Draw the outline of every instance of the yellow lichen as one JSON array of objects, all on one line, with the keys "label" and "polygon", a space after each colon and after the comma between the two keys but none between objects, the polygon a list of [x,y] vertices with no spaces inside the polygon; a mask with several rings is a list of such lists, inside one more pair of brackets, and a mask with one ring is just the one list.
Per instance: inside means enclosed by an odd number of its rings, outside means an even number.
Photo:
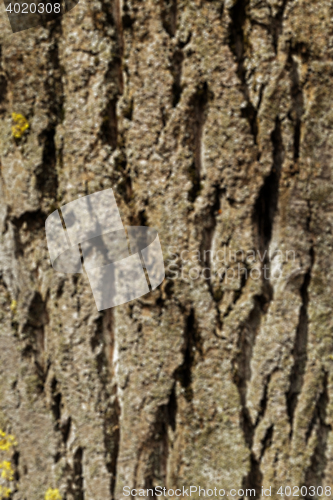
[{"label": "yellow lichen", "polygon": [[2,461],[0,464],[1,478],[6,480],[9,481],[13,481],[14,477],[14,470],[12,469],[11,462],[7,461]]},{"label": "yellow lichen", "polygon": [[59,489],[55,489],[49,488],[46,493],[45,496],[45,500],[62,500],[62,497],[59,491]]},{"label": "yellow lichen", "polygon": [[17,443],[14,436],[9,434],[7,434],[0,429],[0,450],[4,451],[8,451],[11,447],[16,445]]},{"label": "yellow lichen", "polygon": [[12,127],[12,134],[14,138],[19,139],[23,136],[24,132],[29,128],[29,123],[28,121],[22,114],[12,113],[12,117],[14,124]]},{"label": "yellow lichen", "polygon": [[[10,497],[14,489],[14,471],[11,463],[8,459],[0,462],[0,500],[2,500]],[[6,433],[0,429],[0,450],[7,453],[11,448],[17,444],[16,440],[14,436]]]},{"label": "yellow lichen", "polygon": [[17,309],[17,302],[16,300],[12,300],[10,307],[11,311],[15,314]]},{"label": "yellow lichen", "polygon": [[12,492],[11,489],[5,486],[0,485],[0,500],[4,499],[9,498]]}]

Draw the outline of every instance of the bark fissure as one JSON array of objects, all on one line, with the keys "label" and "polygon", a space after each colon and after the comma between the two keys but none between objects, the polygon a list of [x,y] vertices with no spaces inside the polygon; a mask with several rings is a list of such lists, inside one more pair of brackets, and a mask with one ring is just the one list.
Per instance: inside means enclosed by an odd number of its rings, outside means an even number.
[{"label": "bark fissure", "polygon": [[45,356],[45,326],[48,322],[48,316],[46,307],[46,303],[42,298],[39,292],[35,292],[28,307],[26,322],[19,329],[20,338],[23,342],[24,346],[22,350],[22,356],[31,364],[36,377],[36,388],[41,395],[44,391],[44,388],[47,375],[47,366]]},{"label": "bark fissure", "polygon": [[299,395],[302,389],[307,359],[308,327],[308,309],[309,297],[308,290],[311,278],[311,273],[314,263],[314,251],[312,246],[310,252],[310,266],[304,277],[303,283],[300,291],[302,302],[299,315],[299,320],[296,332],[295,340],[292,355],[294,361],[290,376],[290,383],[289,390],[286,396],[287,404],[287,409],[290,425],[290,438],[292,437],[293,431],[293,425],[294,415],[298,400]]},{"label": "bark fissure", "polygon": [[100,395],[99,399],[101,403],[101,410],[104,414],[103,433],[105,452],[106,467],[110,475],[110,491],[111,499],[115,498],[115,491],[117,467],[120,439],[120,407],[117,395],[117,386],[113,380],[114,376],[113,356],[114,352],[114,318],[113,309],[103,311],[97,319],[94,334],[90,340],[91,349],[95,356],[97,372],[101,385]]},{"label": "bark fissure", "polygon": [[282,5],[278,11],[275,17],[272,17],[271,24],[272,33],[273,39],[273,45],[276,55],[278,52],[278,44],[281,33],[282,35],[283,27],[283,18],[286,6],[287,6],[288,0],[283,0]]},{"label": "bark fissure", "polygon": [[53,377],[50,385],[51,395],[51,409],[54,419],[55,430],[58,431],[60,427],[61,411],[61,405],[62,395],[58,387],[58,382],[56,378],[57,377]]},{"label": "bark fissure", "polygon": [[39,190],[43,197],[48,196],[56,199],[58,189],[57,162],[57,156],[55,142],[55,128],[51,128],[44,131],[40,138],[40,140],[43,145],[42,164],[36,169],[36,188]]},{"label": "bark fissure", "polygon": [[[106,452],[106,466],[111,478],[110,481],[110,494],[112,500],[115,498],[115,491],[117,471],[117,464],[119,452],[120,436],[120,407],[118,399],[116,395],[114,395],[113,399],[111,399],[105,414],[104,427],[103,425],[104,444]],[[117,389],[115,385],[113,391],[116,394]]]},{"label": "bark fissure", "polygon": [[[113,41],[116,48],[116,52],[109,64],[108,69],[105,75],[105,83],[107,86],[111,86],[111,95],[105,107],[102,115],[103,121],[101,129],[101,135],[102,143],[109,145],[113,151],[117,148],[118,140],[118,128],[117,105],[119,97],[123,92],[123,62],[124,44],[121,5],[120,0],[115,0],[112,5],[114,6],[111,13],[107,7],[107,4],[103,3],[103,6],[106,17],[110,24],[116,26],[115,37]],[[116,88],[113,87],[116,82]]]},{"label": "bark fissure", "polygon": [[301,133],[302,117],[304,113],[304,103],[303,90],[300,83],[299,78],[299,70],[297,60],[294,58],[292,53],[291,53],[288,60],[289,72],[291,83],[291,87],[292,109],[290,115],[290,117],[294,125],[294,162],[298,162],[300,151],[300,141]]},{"label": "bark fissure", "polygon": [[0,45],[0,114],[1,114],[5,113],[6,109],[7,93],[8,81],[7,76],[3,68],[2,59],[2,45]]},{"label": "bark fissure", "polygon": [[[214,186],[214,193],[211,204],[209,208],[209,212],[206,217],[202,233],[202,241],[200,247],[200,255],[203,256],[202,262],[204,266],[204,277],[208,284],[210,292],[214,300],[214,292],[212,288],[212,273],[211,269],[212,265],[212,247],[216,225],[216,215],[220,209],[221,201],[221,196],[224,191],[218,184]],[[206,271],[208,271],[208,276],[206,272]]]},{"label": "bark fissure", "polygon": [[161,0],[161,13],[162,23],[163,27],[170,37],[174,37],[176,32],[177,22],[177,0]]},{"label": "bark fissure", "polygon": [[193,111],[193,150],[194,154],[193,163],[190,170],[190,176],[192,183],[192,187],[189,193],[189,201],[194,202],[201,191],[202,159],[202,138],[207,109],[208,97],[208,87],[205,81],[197,91],[193,99],[193,103],[192,107]]},{"label": "bark fissure", "polygon": [[274,219],[278,208],[279,186],[282,167],[284,159],[284,149],[281,132],[281,126],[279,118],[277,116],[274,130],[271,135],[271,139],[273,148],[273,165],[270,173],[265,179],[256,202],[254,212],[254,217],[257,226],[258,250],[260,252],[262,264],[261,270],[262,280],[262,293],[260,299],[262,310],[265,314],[273,297],[273,289],[270,282],[270,246],[273,230]]},{"label": "bark fissure", "polygon": [[173,107],[176,107],[180,100],[182,92],[181,80],[182,74],[182,66],[184,58],[184,54],[182,48],[176,48],[173,54],[171,62],[171,72],[173,79],[172,89],[173,101],[172,103]]},{"label": "bark fissure", "polygon": [[73,459],[73,465],[68,482],[67,486],[67,490],[72,496],[74,500],[84,500],[85,495],[84,494],[84,490],[83,483],[84,485],[83,470],[83,449],[80,447],[78,447],[74,454]]},{"label": "bark fissure", "polygon": [[55,143],[56,126],[64,120],[64,90],[62,78],[63,70],[60,59],[59,50],[59,42],[63,34],[60,18],[54,21],[50,32],[51,44],[49,51],[49,57],[51,69],[49,73],[51,76],[45,80],[45,88],[50,105],[48,114],[49,122],[47,127],[39,136],[39,142],[42,146],[42,155],[41,164],[37,166],[35,173],[36,175],[36,186],[42,197],[57,198],[58,186],[57,163],[57,153]]},{"label": "bark fissure", "polygon": [[237,63],[237,74],[240,81],[240,89],[246,102],[246,106],[241,109],[241,113],[242,117],[247,119],[253,139],[254,144],[257,145],[258,126],[257,117],[260,101],[258,107],[256,108],[251,101],[246,76],[246,69],[244,63],[245,59],[244,32],[244,27],[248,6],[248,0],[238,0],[230,10],[230,17],[231,21],[229,27],[229,46],[231,51],[234,55]]},{"label": "bark fissure", "polygon": [[[328,434],[332,429],[331,425],[327,423],[327,407],[329,402],[328,387],[328,375],[325,371],[322,378],[322,390],[315,408],[313,417],[306,435],[306,441],[308,441],[313,430],[316,429],[316,443],[315,448],[311,457],[311,463],[305,474],[305,484],[308,486],[321,486],[323,483],[327,461],[326,453],[328,441]],[[308,496],[307,499],[312,497]]]},{"label": "bark fissure", "polygon": [[192,381],[192,369],[194,361],[194,350],[198,345],[201,352],[200,342],[200,338],[197,329],[195,317],[194,309],[192,308],[187,318],[186,323],[184,334],[184,357],[183,364],[176,370],[175,377],[177,381],[178,379],[185,392],[186,401],[191,402],[193,398]]}]

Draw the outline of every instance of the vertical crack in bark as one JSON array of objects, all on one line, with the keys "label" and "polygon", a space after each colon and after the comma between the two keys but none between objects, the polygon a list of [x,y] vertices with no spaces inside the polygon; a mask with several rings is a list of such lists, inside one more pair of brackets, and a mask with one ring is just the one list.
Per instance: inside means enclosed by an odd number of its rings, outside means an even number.
[{"label": "vertical crack in bark", "polygon": [[[231,21],[229,27],[229,45],[230,49],[234,55],[237,63],[237,74],[240,81],[240,88],[246,102],[246,106],[240,110],[242,117],[247,119],[253,139],[254,144],[257,145],[258,126],[257,117],[258,109],[255,108],[251,101],[248,87],[246,79],[246,69],[244,63],[245,58],[244,35],[244,26],[246,19],[246,14],[248,6],[248,0],[238,0],[230,10],[230,17]],[[260,101],[258,107],[259,109]]]},{"label": "vertical crack in bark", "polygon": [[[116,37],[113,41],[116,46],[116,54],[110,62],[108,71],[106,75],[106,81],[110,84],[117,83],[117,89],[112,91],[112,96],[106,108],[102,130],[103,141],[111,145],[112,150],[117,150],[113,156],[114,164],[114,181],[116,185],[116,190],[124,199],[126,203],[130,202],[133,196],[130,167],[127,161],[125,131],[119,132],[118,124],[117,107],[119,98],[124,92],[124,84],[123,75],[124,67],[123,63],[124,53],[124,29],[131,27],[133,21],[128,13],[129,8],[127,2],[122,6],[121,0],[116,0],[113,4],[113,12],[112,19],[115,26]],[[132,120],[133,106],[133,98],[127,102],[127,106],[123,109],[123,116],[128,119]]]},{"label": "vertical crack in bark", "polygon": [[[71,430],[72,420],[70,416],[64,420],[62,417],[62,410],[63,406],[62,401],[62,395],[57,378],[54,375],[50,381],[50,390],[51,400],[50,404],[52,413],[54,418],[54,429],[56,433],[57,437],[57,445],[56,452],[54,456],[54,462],[58,463],[62,457],[66,456],[66,447]],[[72,473],[71,468],[67,462],[66,467],[65,467],[68,475],[72,477]],[[71,491],[71,485],[72,479],[68,483],[69,491]]]},{"label": "vertical crack in bark", "polygon": [[162,23],[163,27],[170,37],[174,37],[176,32],[177,24],[177,0],[161,0],[161,13]]},{"label": "vertical crack in bark", "polygon": [[182,89],[181,85],[182,67],[184,56],[183,52],[181,48],[177,48],[173,54],[171,62],[171,71],[173,78],[172,93],[173,97],[173,101],[172,103],[173,107],[176,107],[181,97]]},{"label": "vertical crack in bark", "polygon": [[322,485],[325,475],[325,471],[327,463],[326,453],[328,437],[329,432],[332,430],[331,425],[326,423],[327,410],[327,406],[329,402],[328,387],[328,376],[327,372],[324,372],[323,381],[323,387],[314,412],[313,418],[310,424],[306,438],[308,440],[314,427],[316,426],[316,445],[312,456],[310,465],[305,474],[305,486],[318,486]]},{"label": "vertical crack in bark", "polygon": [[247,384],[250,379],[251,373],[250,365],[255,338],[259,329],[261,320],[261,309],[256,299],[256,303],[250,314],[248,321],[243,326],[238,341],[237,355],[233,364],[233,370],[234,374],[233,379],[239,393],[241,406],[241,426],[245,441],[250,451],[250,468],[248,474],[243,479],[243,488],[255,489],[256,495],[260,495],[260,489],[262,481],[262,475],[259,462],[252,451],[253,439],[256,425],[253,424],[248,410],[246,398]]},{"label": "vertical crack in bark", "polygon": [[308,324],[308,305],[309,301],[308,290],[311,278],[311,273],[314,262],[314,252],[312,247],[310,250],[310,266],[308,272],[305,274],[302,286],[300,292],[302,300],[302,304],[300,310],[298,326],[296,332],[295,341],[292,353],[294,361],[290,376],[290,383],[289,390],[286,396],[287,409],[290,425],[290,438],[292,438],[293,430],[293,425],[294,415],[298,400],[298,398],[302,388],[303,382],[307,359]]},{"label": "vertical crack in bark", "polygon": [[[234,361],[234,375],[233,379],[239,391],[241,405],[242,409],[241,413],[242,427],[246,443],[251,449],[255,427],[257,426],[259,420],[254,424],[252,423],[247,406],[247,384],[251,377],[251,367],[250,367],[255,339],[261,323],[262,311],[257,299],[255,299],[255,305],[250,314],[247,321],[242,327],[238,340],[237,351],[238,353]],[[260,404],[262,412],[264,413],[266,407],[267,397],[267,390],[269,378],[265,386],[264,395]]]},{"label": "vertical crack in bark", "polygon": [[45,88],[50,105],[48,114],[49,118],[49,123],[46,129],[38,136],[39,142],[43,148],[42,159],[41,164],[37,166],[35,173],[36,177],[36,186],[42,197],[50,197],[52,200],[57,198],[58,185],[57,164],[57,153],[55,143],[56,126],[63,121],[64,115],[64,92],[62,80],[63,69],[60,62],[59,53],[59,40],[63,37],[61,19],[57,18],[52,26],[50,34],[52,41],[49,52],[49,59],[52,71],[50,71],[51,76],[45,80]]},{"label": "vertical crack in bark", "polygon": [[[171,429],[172,436],[175,431],[176,425],[177,403],[175,387],[177,382],[175,381],[170,392],[168,403],[158,407],[154,420],[145,443],[142,444],[138,453],[138,459],[135,472],[135,477],[137,477],[137,471],[139,466],[140,458],[143,453],[149,457],[144,460],[147,466],[145,471],[144,488],[153,490],[156,485],[161,484],[165,485],[167,480],[167,473],[168,459],[172,442],[170,434]],[[177,373],[179,373],[180,368],[177,369],[174,377],[177,379]],[[151,494],[152,498],[156,498],[156,495]]]},{"label": "vertical crack in bark", "polygon": [[299,158],[300,141],[301,131],[301,123],[302,117],[304,113],[304,101],[303,94],[299,79],[298,69],[298,65],[296,60],[290,55],[288,61],[290,79],[291,81],[291,87],[292,109],[290,118],[294,125],[294,162],[297,162]]},{"label": "vertical crack in bark", "polygon": [[119,451],[120,435],[120,407],[117,395],[117,386],[113,380],[114,374],[113,358],[114,350],[114,320],[113,309],[102,312],[97,320],[94,334],[90,340],[91,348],[96,360],[97,371],[101,385],[101,391],[99,399],[101,403],[101,410],[104,414],[103,431],[105,454],[105,461],[107,469],[110,475],[110,491],[111,499],[114,499],[116,480],[117,464]]},{"label": "vertical crack in bark", "polygon": [[[270,173],[265,179],[254,207],[254,214],[253,219],[254,225],[257,229],[258,249],[262,263],[262,295],[254,297],[254,305],[246,324],[242,325],[238,341],[237,350],[238,354],[234,360],[234,381],[239,391],[241,406],[241,423],[245,441],[250,451],[250,469],[248,474],[243,480],[244,488],[251,488],[256,490],[256,495],[260,495],[260,489],[263,476],[260,469],[260,459],[257,459],[252,449],[255,430],[265,413],[268,399],[268,390],[271,374],[267,377],[256,423],[252,422],[247,406],[247,384],[251,377],[251,371],[250,367],[255,339],[260,327],[263,315],[267,312],[269,304],[273,297],[273,290],[269,280],[269,248],[272,236],[274,220],[278,206],[278,199],[279,183],[284,155],[280,122],[277,116],[275,127],[271,135],[273,154],[273,165]],[[273,426],[267,432],[262,441],[262,456],[271,442],[273,434]]]},{"label": "vertical crack in bark", "polygon": [[[184,41],[179,40],[178,45],[175,49],[172,55],[170,62],[171,70],[170,70],[173,78],[172,91],[173,99],[172,103],[173,107],[176,107],[181,98],[182,90],[181,82],[183,62],[184,58],[184,53],[183,48],[190,42],[192,34],[190,32],[187,39]],[[164,127],[166,124],[164,122]]]},{"label": "vertical crack in bark", "polygon": [[256,458],[253,452],[251,452],[250,459],[250,469],[248,475],[243,479],[243,483],[242,488],[246,490],[247,489],[255,489],[255,497],[260,497],[261,493],[261,487],[263,478],[263,474],[261,473],[259,461]]},{"label": "vertical crack in bark", "polygon": [[28,309],[26,321],[21,328],[21,339],[24,343],[24,347],[22,351],[22,356],[34,364],[33,370],[36,378],[34,384],[37,394],[43,394],[47,373],[47,366],[45,358],[45,338],[44,340],[45,334],[44,330],[45,326],[48,322],[48,316],[46,308],[46,303],[42,298],[39,292],[35,291]]},{"label": "vertical crack in bark", "polygon": [[260,464],[265,452],[271,445],[273,437],[274,425],[271,425],[266,431],[265,435],[261,441],[261,446],[260,459],[257,458],[252,450],[254,434],[257,427],[262,418],[265,413],[268,400],[268,389],[271,375],[269,375],[266,382],[262,399],[260,403],[261,408],[256,421],[253,425],[245,402],[242,405],[242,423],[245,440],[251,452],[250,455],[250,467],[248,475],[243,478],[243,487],[246,488],[255,489],[256,496],[260,496],[263,477],[260,467]]},{"label": "vertical crack in bark", "polygon": [[61,425],[60,429],[62,434],[64,446],[67,442],[70,434],[72,421],[71,417],[68,417]]},{"label": "vertical crack in bark", "polygon": [[258,413],[256,421],[254,425],[254,429],[255,428],[257,427],[264,416],[266,411],[268,400],[268,391],[271,378],[272,374],[276,370],[272,370],[274,371],[268,375],[265,381],[265,385],[263,394],[260,403],[260,410]]},{"label": "vertical crack in bark", "polygon": [[171,390],[168,403],[159,407],[155,417],[153,426],[150,433],[151,437],[147,445],[149,452],[148,468],[145,479],[145,488],[153,488],[158,484],[166,485],[167,475],[167,470],[168,458],[170,450],[170,427],[173,431],[175,428],[175,423],[177,407],[175,392],[175,383]]},{"label": "vertical crack in bark", "polygon": [[68,479],[67,490],[71,495],[74,500],[84,500],[84,489],[83,466],[83,449],[80,447],[78,447],[74,454],[73,459],[73,466]]},{"label": "vertical crack in bark", "polygon": [[[221,200],[221,196],[223,191],[217,183],[214,187],[215,188],[213,201],[210,207],[210,211],[205,220],[203,229],[202,234],[202,241],[200,247],[200,255],[203,256],[203,263],[205,267],[204,277],[206,281],[207,280],[212,297],[214,298],[214,292],[212,288],[211,281],[211,268],[212,264],[211,259],[213,239],[216,226],[216,215],[220,208]],[[207,269],[210,275],[207,275],[206,271]]]},{"label": "vertical crack in bark", "polygon": [[54,126],[44,131],[41,136],[40,139],[43,145],[42,162],[40,166],[36,170],[36,187],[42,195],[43,197],[48,196],[53,199],[57,199],[58,183],[58,178],[56,164],[57,166],[57,156],[55,142],[55,134],[56,130]]},{"label": "vertical crack in bark", "polygon": [[13,455],[14,473],[14,479],[17,484],[20,480],[19,465],[20,457],[20,453],[19,451],[15,451]]},{"label": "vertical crack in bark", "polygon": [[111,85],[112,87],[116,81],[116,89],[110,92],[111,96],[106,105],[103,112],[103,121],[101,129],[101,136],[102,142],[111,146],[112,150],[117,149],[118,137],[118,129],[117,106],[118,98],[123,92],[123,59],[124,45],[122,19],[121,6],[120,0],[115,0],[112,5],[113,6],[112,13],[108,10],[106,3],[102,3],[103,8],[108,24],[115,27],[115,32],[114,39],[110,41],[116,46],[116,53],[109,63],[108,69],[105,75],[105,83],[107,87]]},{"label": "vertical crack in bark", "polygon": [[192,126],[191,128],[193,132],[192,135],[194,155],[194,160],[190,172],[190,176],[192,183],[192,187],[189,192],[189,201],[194,202],[201,190],[202,157],[202,138],[207,109],[208,97],[208,87],[205,81],[198,89],[193,99],[192,107],[193,111]]},{"label": "vertical crack in bark", "polygon": [[184,333],[184,346],[183,344],[184,357],[182,365],[177,368],[174,374],[174,383],[171,389],[168,402],[159,408],[155,418],[155,422],[151,429],[149,442],[145,447],[149,447],[149,454],[148,469],[145,482],[145,488],[152,488],[157,484],[166,484],[168,459],[172,442],[170,435],[172,436],[176,429],[177,409],[176,384],[179,383],[184,390],[184,395],[187,402],[191,405],[193,397],[192,382],[192,374],[193,366],[196,361],[197,355],[202,356],[202,352],[201,339],[197,327],[194,310],[193,307],[187,317]]},{"label": "vertical crack in bark", "polygon": [[[118,456],[119,452],[120,434],[120,407],[118,399],[115,395],[113,400],[109,404],[105,414],[103,429],[104,439],[104,444],[106,452],[106,466],[111,478],[110,483],[110,494],[112,500],[115,498],[115,492]],[[114,392],[116,395],[117,386],[114,386]]]},{"label": "vertical crack in bark", "polygon": [[270,281],[270,261],[269,248],[273,230],[273,225],[278,206],[279,185],[284,155],[284,148],[282,140],[280,121],[277,116],[275,127],[271,135],[273,150],[273,164],[271,172],[266,178],[260,191],[257,201],[255,205],[254,216],[257,228],[258,245],[258,249],[260,253],[262,264],[261,273],[263,281],[262,289],[262,293],[259,298],[262,310],[265,314],[273,297],[273,290]]},{"label": "vertical crack in bark", "polygon": [[283,18],[286,6],[288,2],[288,0],[283,0],[282,6],[281,7],[275,17],[272,17],[271,24],[272,29],[273,45],[275,53],[276,55],[278,52],[278,42],[283,30]]},{"label": "vertical crack in bark", "polygon": [[102,142],[107,144],[111,146],[112,150],[115,150],[117,146],[118,130],[117,117],[116,110],[118,98],[115,98],[110,100],[104,110],[103,117],[103,121],[101,131]]},{"label": "vertical crack in bark", "polygon": [[8,82],[7,81],[7,76],[3,68],[2,61],[2,45],[0,45],[0,114],[2,114],[6,112],[7,91]]},{"label": "vertical crack in bark", "polygon": [[202,353],[201,340],[197,328],[195,317],[194,309],[192,308],[187,318],[184,334],[184,360],[182,365],[176,370],[175,378],[179,381],[185,392],[185,397],[188,402],[192,402],[193,397],[192,384],[192,369],[194,361],[195,349],[198,349],[199,353]]},{"label": "vertical crack in bark", "polygon": [[61,405],[62,395],[58,387],[58,382],[56,378],[57,377],[53,377],[50,385],[51,393],[51,410],[54,418],[55,424],[54,426],[56,431],[58,431],[60,427],[61,411]]},{"label": "vertical crack in bark", "polygon": [[267,428],[265,435],[261,442],[262,446],[260,457],[260,461],[263,457],[265,452],[271,445],[273,438],[274,428],[274,424],[273,424]]}]

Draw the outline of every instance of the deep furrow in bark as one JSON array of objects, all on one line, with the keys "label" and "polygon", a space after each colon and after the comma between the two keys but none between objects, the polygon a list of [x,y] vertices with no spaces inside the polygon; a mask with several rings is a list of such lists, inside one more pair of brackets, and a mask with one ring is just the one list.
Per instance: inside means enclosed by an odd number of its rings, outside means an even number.
[{"label": "deep furrow in bark", "polygon": [[248,5],[248,0],[238,0],[230,10],[230,14],[231,22],[229,26],[229,45],[230,49],[234,55],[237,63],[237,74],[240,81],[240,89],[247,104],[246,107],[241,109],[241,113],[242,117],[247,119],[253,139],[254,145],[257,145],[258,126],[257,119],[258,109],[255,108],[251,101],[248,87],[246,79],[246,70],[244,64],[245,57],[244,42],[244,27]]},{"label": "deep furrow in bark", "polygon": [[161,13],[162,23],[163,27],[170,37],[174,37],[176,32],[177,24],[177,0],[161,0]]},{"label": "deep furrow in bark", "polygon": [[[110,485],[110,491],[111,499],[114,500],[115,496],[115,492],[117,469],[117,464],[119,451],[120,437],[120,407],[117,396],[115,396],[114,400],[111,401],[105,414],[103,431],[106,454],[106,466],[111,476]],[[115,385],[114,392],[116,393],[117,388]]]},{"label": "deep furrow in bark", "polygon": [[[322,383],[322,391],[315,408],[313,418],[310,424],[307,435],[307,442],[313,430],[316,429],[316,445],[312,455],[310,465],[306,471],[304,484],[309,487],[312,486],[322,486],[325,475],[325,471],[327,463],[326,452],[328,441],[328,435],[332,430],[331,425],[326,423],[327,407],[329,402],[328,385],[328,376],[327,372],[324,372]],[[306,500],[309,500],[314,497],[308,496],[307,495]]]},{"label": "deep furrow in bark", "polygon": [[90,340],[91,349],[95,357],[98,376],[101,384],[101,393],[99,399],[104,409],[103,433],[105,452],[105,461],[107,469],[110,475],[110,491],[111,499],[114,499],[116,480],[117,464],[119,451],[120,435],[120,407],[117,395],[117,387],[113,379],[114,375],[113,357],[114,351],[114,313],[112,308],[101,313],[97,320],[94,335]]},{"label": "deep furrow in bark", "polygon": [[[241,352],[241,357],[238,361],[238,369],[239,377],[237,383],[239,390],[243,407],[246,411],[246,385],[251,375],[250,370],[250,366],[255,338],[260,326],[262,320],[262,316],[268,311],[269,304],[273,297],[273,291],[269,281],[269,248],[273,230],[273,226],[278,204],[278,199],[279,183],[283,160],[284,152],[279,120],[277,117],[275,128],[271,135],[273,151],[273,163],[271,171],[264,181],[259,193],[254,209],[253,221],[254,225],[257,229],[257,247],[262,257],[263,262],[261,271],[262,281],[262,292],[260,296],[254,297],[254,306],[249,317],[253,319],[247,324],[253,326],[239,337],[239,352]],[[255,424],[256,427],[264,412],[265,406],[265,396],[269,382],[269,377],[266,382],[263,400],[261,406],[263,413],[259,413],[257,422]]]},{"label": "deep furrow in bark", "polygon": [[192,384],[192,376],[193,366],[196,361],[195,356],[197,351],[202,356],[201,338],[198,330],[196,322],[194,309],[192,308],[187,317],[184,332],[184,343],[182,348],[183,354],[183,363],[175,370],[174,377],[174,383],[170,392],[168,403],[159,408],[152,427],[149,442],[145,445],[150,449],[149,470],[147,474],[145,488],[153,488],[153,484],[166,484],[168,458],[171,446],[169,433],[171,428],[174,433],[176,429],[177,409],[176,384],[179,383],[184,390],[185,398],[190,405],[192,404],[193,395]]},{"label": "deep furrow in bark", "polygon": [[[256,428],[264,416],[268,401],[268,390],[271,374],[267,377],[262,398],[260,404],[260,409],[256,422],[252,422],[247,406],[247,384],[251,377],[251,360],[256,337],[260,327],[263,317],[267,312],[270,303],[273,298],[273,290],[269,280],[269,249],[273,231],[274,220],[278,207],[279,184],[284,156],[284,150],[279,119],[277,116],[275,127],[271,135],[273,158],[273,162],[271,171],[264,181],[254,207],[253,223],[257,230],[257,247],[263,260],[261,272],[262,282],[262,292],[260,296],[254,297],[254,306],[249,317],[249,320],[240,333],[238,343],[238,355],[234,361],[237,367],[237,376],[234,380],[239,392],[242,409],[242,428],[245,440],[251,452],[250,472],[243,480],[244,487],[254,488],[259,495],[262,478],[260,467],[260,460],[257,459],[252,451],[253,439]],[[264,438],[262,444],[262,456],[270,443],[271,435],[267,434]]]},{"label": "deep furrow in bark", "polygon": [[6,112],[6,106],[5,104],[7,100],[7,77],[2,64],[2,45],[0,45],[0,115]]},{"label": "deep furrow in bark", "polygon": [[[214,292],[212,288],[211,281],[211,269],[212,263],[211,259],[212,255],[212,247],[216,225],[216,215],[220,209],[221,202],[221,198],[223,191],[218,184],[214,186],[214,197],[205,221],[202,233],[202,241],[200,247],[200,255],[204,257],[202,259],[205,270],[205,279],[207,280],[210,292],[214,300]],[[206,270],[208,270],[208,274],[207,276]]]},{"label": "deep furrow in bark", "polygon": [[182,66],[184,58],[183,50],[177,47],[172,56],[171,65],[171,71],[173,78],[172,92],[173,96],[173,107],[176,107],[181,97],[182,91],[181,82],[182,70]]},{"label": "deep furrow in bark", "polygon": [[[184,335],[184,356],[183,363],[176,371],[175,375],[175,379],[178,380],[185,391],[185,396],[187,401],[191,402],[193,398],[192,385],[192,370],[194,359],[194,353],[193,349],[196,345],[200,346],[200,339],[197,328],[194,309],[191,309],[190,313],[187,318],[186,323]],[[201,346],[199,351],[201,351]]]},{"label": "deep furrow in bark", "polygon": [[110,91],[110,97],[103,112],[103,121],[101,129],[101,138],[103,143],[110,145],[112,150],[116,150],[118,143],[118,127],[117,106],[118,98],[123,92],[123,62],[124,44],[122,18],[121,5],[120,0],[114,0],[112,3],[112,9],[109,9],[107,3],[102,3],[103,9],[110,26],[115,26],[115,33],[113,41],[116,48],[116,53],[109,62],[108,69],[105,75],[105,83],[106,87],[116,82],[117,86],[116,90]]},{"label": "deep furrow in bark", "polygon": [[46,361],[44,358],[45,349],[44,340],[45,334],[44,330],[45,326],[48,322],[48,316],[46,307],[46,303],[42,298],[39,292],[35,291],[28,308],[26,322],[22,324],[19,330],[20,339],[22,343],[22,357],[26,359],[32,367],[32,369],[36,377],[37,385],[39,394],[43,394],[47,373],[47,368]]},{"label": "deep furrow in bark", "polygon": [[302,117],[304,113],[304,101],[303,92],[302,88],[300,84],[298,70],[298,63],[293,57],[291,52],[288,60],[289,74],[291,82],[291,87],[292,109],[290,114],[290,118],[294,125],[294,162],[297,162],[299,158],[300,141]]},{"label": "deep furrow in bark", "polygon": [[64,97],[64,92],[62,80],[63,69],[61,66],[59,54],[59,42],[63,34],[62,30],[61,17],[55,20],[50,33],[50,37],[53,41],[49,53],[49,58],[52,68],[52,78],[45,80],[45,87],[48,97],[48,102],[52,103],[49,108],[49,122],[47,127],[39,136],[39,143],[43,145],[42,161],[37,167],[35,172],[36,176],[36,186],[43,197],[57,198],[58,186],[57,161],[57,153],[55,143],[56,126],[63,121]]},{"label": "deep furrow in bark", "polygon": [[314,262],[314,252],[312,247],[310,250],[310,267],[304,278],[300,292],[302,300],[302,304],[300,310],[298,326],[296,332],[295,341],[292,353],[294,361],[290,376],[290,383],[289,390],[286,396],[287,406],[287,411],[291,428],[290,431],[290,438],[292,437],[293,431],[293,425],[294,415],[298,400],[298,398],[302,388],[303,382],[307,359],[308,324],[308,306],[309,300],[308,289],[311,278],[311,273]]},{"label": "deep furrow in bark", "polygon": [[74,500],[84,500],[84,489],[83,466],[83,450],[80,446],[74,453],[73,462],[73,467],[71,471],[70,469],[67,490],[72,496]]},{"label": "deep furrow in bark", "polygon": [[283,18],[286,6],[288,2],[288,0],[283,0],[283,1],[282,5],[277,14],[275,17],[272,17],[271,24],[271,28],[273,40],[273,44],[276,55],[278,52],[278,44],[279,38],[283,30]]},{"label": "deep furrow in bark", "polygon": [[271,171],[264,181],[262,186],[255,206],[254,215],[254,220],[257,227],[257,235],[258,241],[257,245],[262,259],[262,264],[261,273],[263,282],[260,300],[263,313],[266,313],[270,303],[273,298],[273,290],[270,281],[270,257],[269,253],[274,221],[278,206],[278,201],[279,185],[284,155],[284,149],[282,139],[280,121],[277,116],[276,124],[271,136],[273,151],[273,163]]},{"label": "deep furrow in bark", "polygon": [[205,82],[199,86],[193,98],[191,105],[193,111],[192,120],[193,135],[192,133],[193,146],[192,144],[194,154],[193,163],[190,170],[190,176],[192,183],[192,187],[189,193],[189,201],[194,202],[201,190],[202,160],[201,153],[202,155],[202,137],[204,125],[206,118],[208,98],[208,87],[206,82]]}]

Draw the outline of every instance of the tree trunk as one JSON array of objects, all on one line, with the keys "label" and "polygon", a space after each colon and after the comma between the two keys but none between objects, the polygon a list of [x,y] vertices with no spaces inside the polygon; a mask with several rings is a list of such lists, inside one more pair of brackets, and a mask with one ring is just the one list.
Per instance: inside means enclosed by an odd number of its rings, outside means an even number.
[{"label": "tree trunk", "polygon": [[[271,488],[274,499],[280,486],[307,486],[310,499],[309,486],[332,485],[333,463],[333,355],[331,307],[333,288],[331,253],[333,242],[332,127],[332,4],[324,0],[249,0],[227,1],[177,0],[81,0],[71,12],[43,26],[12,34],[3,4],[0,21],[0,235],[0,428],[16,437],[17,445],[11,458],[15,472],[13,500],[42,500],[48,488],[58,489],[66,500],[100,500],[125,498],[124,488],[179,488],[193,486],[238,491],[236,498],[250,498],[250,492],[237,490]],[[125,225],[147,225],[158,230],[165,260],[166,280],[150,294],[118,307],[98,313],[86,274],[66,275],[52,270],[46,245],[45,220],[50,213],[73,199],[112,187]],[[30,126],[19,138],[12,136],[12,113],[24,115]]]}]

